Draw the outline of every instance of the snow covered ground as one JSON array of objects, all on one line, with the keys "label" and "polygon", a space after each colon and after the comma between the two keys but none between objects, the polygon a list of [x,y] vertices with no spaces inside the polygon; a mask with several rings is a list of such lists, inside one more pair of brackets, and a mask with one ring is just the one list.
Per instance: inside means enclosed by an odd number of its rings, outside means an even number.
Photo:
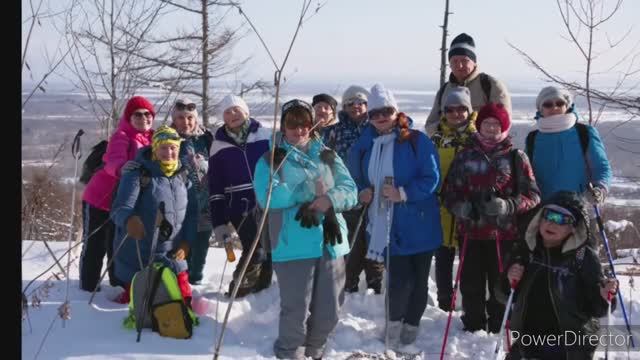
[{"label": "snow covered ground", "polygon": [[[71,304],[71,319],[62,327],[62,320],[57,317],[57,309],[65,301],[66,281],[53,280],[47,296],[41,296],[40,308],[29,307],[28,319],[22,321],[22,359],[34,359],[50,326],[50,331],[37,358],[42,359],[212,359],[219,326],[222,322],[228,303],[218,290],[225,257],[224,249],[210,248],[205,273],[208,283],[194,288],[195,306],[201,314],[200,325],[194,329],[194,337],[189,340],[179,340],[161,337],[149,330],[144,330],[140,343],[136,343],[136,333],[122,328],[122,321],[127,313],[127,307],[110,301],[117,291],[105,282],[94,300],[94,306],[87,305],[90,294],[78,290],[78,266],[76,261],[71,267],[69,297]],[[236,301],[232,309],[221,355],[222,359],[274,359],[272,345],[277,335],[279,307],[279,291],[275,281],[272,287],[258,294]],[[383,353],[385,344],[380,340],[384,322],[384,297],[362,292],[357,294],[348,295],[336,330],[328,343],[325,359],[344,359],[355,351]],[[494,359],[493,351],[497,337],[481,331],[473,334],[462,332],[461,312],[454,312],[447,349],[447,359]],[[416,345],[423,351],[425,359],[438,359],[448,313],[429,305],[421,321],[421,330]],[[22,258],[23,287],[53,262],[42,242],[35,242]],[[620,276],[621,289],[632,323],[639,325],[640,296],[630,290],[627,276]],[[56,254],[61,255],[66,250],[66,242],[49,243]],[[226,268],[222,291],[228,287],[235,263]],[[44,282],[41,278],[28,288],[27,295],[31,303],[31,292]],[[614,313],[614,324],[625,324],[620,310]],[[435,296],[435,281],[430,280],[430,294]],[[639,351],[629,353],[631,359],[640,359]],[[615,358],[627,359],[626,353],[616,353]],[[25,241],[23,245],[23,253],[33,243]],[[216,306],[219,300],[219,316],[216,322]],[[629,295],[633,300],[630,308]],[[640,346],[640,338],[635,342]]]}]

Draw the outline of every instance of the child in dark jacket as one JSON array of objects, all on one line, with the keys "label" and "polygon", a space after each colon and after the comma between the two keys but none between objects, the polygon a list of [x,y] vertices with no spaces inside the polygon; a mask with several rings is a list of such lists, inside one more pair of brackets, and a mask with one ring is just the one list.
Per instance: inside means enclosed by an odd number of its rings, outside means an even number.
[{"label": "child in dark jacket", "polygon": [[[533,218],[528,227],[523,241],[514,246],[508,265],[507,279],[501,284],[506,291],[510,284],[517,284],[510,322],[515,343],[508,359],[536,358],[549,359],[592,359],[596,347],[588,344],[569,346],[572,342],[577,343],[571,334],[582,337],[597,334],[599,329],[599,318],[607,314],[609,304],[607,299],[611,298],[612,311],[615,306],[615,299],[612,295],[617,291],[617,282],[604,276],[597,254],[587,243],[590,234],[588,213],[579,195],[575,193],[562,191],[553,195]],[[550,340],[534,347],[523,339],[544,336]],[[556,335],[556,340],[552,341],[550,335]]]}]

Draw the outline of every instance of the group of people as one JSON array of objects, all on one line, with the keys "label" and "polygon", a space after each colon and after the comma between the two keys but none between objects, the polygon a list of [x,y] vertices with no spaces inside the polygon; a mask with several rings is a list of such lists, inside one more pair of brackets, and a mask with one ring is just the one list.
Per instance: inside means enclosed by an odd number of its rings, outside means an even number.
[{"label": "group of people", "polygon": [[[185,302],[190,303],[192,284],[201,284],[210,235],[222,241],[239,234],[243,251],[228,292],[238,285],[238,297],[269,288],[275,270],[280,293],[280,320],[274,351],[277,358],[322,358],[329,334],[334,330],[346,293],[358,292],[362,270],[372,295],[386,293],[390,306],[385,330],[392,349],[415,343],[428,299],[428,278],[434,256],[438,307],[445,311],[454,311],[453,263],[458,251],[464,330],[498,333],[505,310],[505,293],[517,288],[510,329],[533,334],[556,334],[568,329],[590,333],[597,331],[597,318],[605,314],[618,284],[604,276],[596,253],[590,206],[604,203],[612,173],[597,129],[580,123],[570,92],[553,86],[542,89],[536,100],[536,129],[528,136],[525,151],[517,150],[511,139],[511,102],[505,84],[478,69],[473,38],[463,33],[453,39],[448,55],[451,69],[450,79],[437,93],[424,132],[413,128],[413,120],[401,110],[392,92],[379,83],[369,90],[353,84],[343,93],[340,112],[336,98],[324,93],[314,96],[311,104],[297,98],[282,104],[279,131],[272,142],[271,131],[252,118],[244,99],[228,94],[217,107],[225,124],[212,134],[200,125],[195,103],[183,97],[176,100],[171,112],[172,125],[151,129],[155,111],[148,99],[137,96],[129,100],[104,157],[104,166],[93,176],[84,193],[84,244],[81,260],[80,288],[91,292],[97,287],[104,255],[115,260],[109,271],[110,284],[126,289],[117,300],[126,304],[132,277],[149,258],[164,263],[175,271]],[[584,346],[577,350],[559,346],[528,347],[515,343],[509,358],[590,358],[595,348]],[[159,222],[168,222],[172,229],[167,241],[151,249]],[[256,239],[260,214],[266,211],[268,220],[255,253],[248,257],[252,242]],[[240,279],[239,268],[248,261],[247,275]]]}]

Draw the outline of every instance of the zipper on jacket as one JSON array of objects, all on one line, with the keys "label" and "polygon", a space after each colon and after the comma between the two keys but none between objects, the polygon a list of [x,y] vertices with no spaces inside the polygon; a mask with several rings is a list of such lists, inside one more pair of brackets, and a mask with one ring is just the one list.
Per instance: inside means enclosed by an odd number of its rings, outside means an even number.
[{"label": "zipper on jacket", "polygon": [[[550,267],[547,271],[547,277],[548,291],[549,295],[557,322],[559,331],[561,330],[561,326],[560,321],[559,314],[553,295],[551,287],[551,270],[552,268],[550,256],[548,248],[545,248],[546,259],[547,265]],[[568,349],[563,349],[565,353],[565,358],[568,360],[569,358]]]}]

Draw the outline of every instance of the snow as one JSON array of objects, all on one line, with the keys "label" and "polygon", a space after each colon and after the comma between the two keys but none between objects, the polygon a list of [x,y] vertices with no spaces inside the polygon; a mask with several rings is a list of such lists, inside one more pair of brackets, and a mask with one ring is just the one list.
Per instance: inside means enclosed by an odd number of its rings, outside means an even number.
[{"label": "snow", "polygon": [[620,232],[625,231],[627,227],[633,227],[634,225],[633,223],[627,220],[623,220],[619,221],[608,220],[605,224],[605,228],[610,232]]},{"label": "snow", "polygon": [[[57,309],[65,300],[66,282],[54,280],[47,296],[42,298],[40,308],[29,307],[28,320],[22,320],[22,358],[33,359],[51,322],[55,321],[37,359],[212,359],[218,330],[229,302],[218,290],[226,256],[222,248],[210,248],[205,271],[207,283],[194,287],[194,307],[200,314],[200,325],[194,328],[193,338],[189,340],[163,338],[147,329],[143,331],[140,343],[136,343],[136,332],[122,328],[122,321],[127,314],[127,307],[108,300],[117,295],[119,289],[110,287],[107,280],[102,285],[103,290],[96,295],[93,306],[88,305],[89,294],[78,289],[78,263],[72,264],[69,297],[71,304],[71,317],[62,328],[62,320],[57,317]],[[272,345],[277,336],[279,309],[279,288],[275,283],[269,289],[236,301],[232,307],[220,359],[273,359]],[[385,350],[381,335],[384,328],[384,296],[362,292],[347,295],[338,326],[328,342],[324,359],[344,359],[354,352],[381,353]],[[493,351],[497,337],[482,331],[471,334],[462,331],[461,311],[455,311],[453,317],[447,348],[447,359],[494,359]],[[438,359],[448,314],[430,305],[424,313],[416,347],[424,352],[424,359]],[[23,248],[33,245],[22,259],[23,287],[40,272],[53,263],[42,242],[23,241]],[[632,309],[628,308],[630,292],[627,276],[619,276],[621,287],[628,313],[633,314],[632,323],[640,325],[636,315],[640,309],[637,295],[632,293]],[[49,242],[53,250],[59,257],[66,250],[67,242]],[[227,266],[221,291],[226,291],[235,263]],[[431,296],[435,296],[434,267],[432,266],[429,288]],[[625,324],[619,309],[614,314],[614,324]],[[43,283],[44,279],[38,279],[27,292],[31,301],[31,291]],[[640,352],[630,352],[630,359],[640,359]],[[218,301],[219,309],[217,320],[215,315]]]}]

